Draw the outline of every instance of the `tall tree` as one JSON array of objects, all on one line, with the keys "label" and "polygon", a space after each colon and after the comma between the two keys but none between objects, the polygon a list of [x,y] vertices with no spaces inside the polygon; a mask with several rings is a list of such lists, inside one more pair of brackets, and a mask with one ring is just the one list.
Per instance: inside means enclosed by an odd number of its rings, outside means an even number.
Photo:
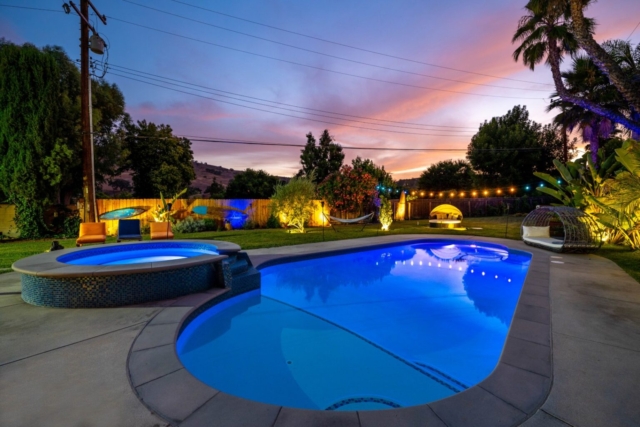
[{"label": "tall tree", "polygon": [[135,196],[141,198],[157,198],[161,192],[165,195],[174,194],[189,186],[195,175],[193,165],[193,153],[191,149],[191,143],[188,139],[174,136],[170,125],[148,123],[144,120],[134,123],[128,119],[124,124],[126,135],[125,143],[129,154],[125,168],[132,170],[134,191]]},{"label": "tall tree", "polygon": [[368,159],[362,159],[359,156],[352,160],[352,166],[354,170],[360,170],[369,174],[377,180],[377,186],[389,188],[394,186],[394,182],[392,177],[390,173],[386,172],[384,166],[377,166],[372,160]]},{"label": "tall tree", "polygon": [[60,70],[54,57],[29,44],[18,46],[3,41],[0,45],[0,189],[16,207],[16,218],[21,237],[33,238],[42,235],[46,229],[42,218],[43,206],[56,200],[55,190],[62,178],[60,173],[50,167],[59,159],[68,158],[67,141],[66,136],[60,133],[57,122],[60,117],[61,95]]},{"label": "tall tree", "polygon": [[431,165],[427,170],[422,173],[418,181],[418,187],[425,190],[434,191],[464,190],[473,187],[475,174],[469,162],[462,160],[446,160]]},{"label": "tall tree", "polygon": [[257,171],[249,168],[245,171],[238,174],[230,181],[226,189],[225,197],[232,199],[269,199],[273,194],[276,186],[280,181],[278,177],[269,174],[261,169]]},{"label": "tall tree", "polygon": [[481,125],[478,132],[473,136],[467,152],[467,158],[476,172],[481,184],[494,186],[521,185],[530,182],[533,172],[545,172],[553,168],[553,159],[562,155],[562,139],[551,126],[544,127],[529,119],[529,114],[525,106],[516,106],[505,115],[486,121]]},{"label": "tall tree", "polygon": [[[572,93],[598,103],[620,113],[624,108],[624,102],[617,91],[609,83],[607,78],[602,74],[588,56],[580,55],[574,59],[571,70],[562,73],[567,89]],[[607,139],[615,130],[614,123],[606,117],[594,113],[577,105],[565,101],[555,93],[546,111],[561,109],[560,113],[554,117],[554,123],[565,126],[570,132],[576,128],[580,129],[583,141],[588,142],[593,162],[597,165],[599,143],[600,139]]]},{"label": "tall tree", "polygon": [[204,193],[209,194],[211,199],[225,199],[225,186],[220,183],[218,183],[217,179],[214,175],[211,185],[205,189]]},{"label": "tall tree", "polygon": [[[522,56],[523,62],[532,69],[546,57],[547,64],[550,66],[557,94],[565,101],[583,108],[622,125],[635,132],[640,133],[640,118],[637,114],[640,110],[640,92],[637,73],[625,72],[614,59],[599,45],[593,40],[594,20],[584,17],[583,10],[592,0],[530,0],[525,7],[527,14],[520,19],[518,27],[511,42],[521,42],[520,46],[515,50],[513,56],[516,61]],[[583,48],[628,102],[633,111],[629,114],[622,114],[583,97],[573,94],[564,86],[560,65],[564,54],[574,54],[578,48]]]},{"label": "tall tree", "polygon": [[300,160],[301,158],[302,169],[298,172],[297,177],[305,176],[309,177],[314,176],[314,181],[317,185],[329,175],[339,170],[342,165],[344,158],[344,154],[340,145],[333,142],[334,139],[325,128],[316,146],[316,141],[311,131],[306,135],[307,139],[307,143],[301,153]]},{"label": "tall tree", "polygon": [[618,61],[608,52],[594,40],[590,25],[589,18],[584,17],[584,10],[589,4],[591,0],[570,0],[570,10],[572,22],[572,29],[581,48],[585,50],[592,59],[596,65],[609,79],[631,106],[635,113],[632,122],[635,126],[630,128],[640,133],[640,74],[636,72],[626,72]]}]

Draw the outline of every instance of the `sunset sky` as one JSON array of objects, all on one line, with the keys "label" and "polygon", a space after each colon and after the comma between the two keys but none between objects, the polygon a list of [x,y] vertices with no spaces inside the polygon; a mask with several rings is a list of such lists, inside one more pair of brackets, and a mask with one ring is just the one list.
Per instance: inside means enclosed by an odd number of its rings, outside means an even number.
[{"label": "sunset sky", "polygon": [[[107,25],[95,25],[109,46],[108,58],[93,54],[93,59],[106,60],[110,67],[104,79],[117,84],[125,95],[126,109],[134,119],[170,124],[177,135],[303,145],[310,130],[317,138],[326,127],[341,145],[358,149],[345,149],[346,162],[357,156],[369,158],[393,174],[394,179],[416,177],[431,164],[440,160],[464,158],[464,151],[434,152],[371,151],[364,147],[465,149],[482,121],[504,114],[515,105],[525,104],[534,120],[547,124],[553,115],[544,112],[553,88],[549,69],[543,63],[533,72],[513,60],[511,38],[524,11],[525,0],[381,1],[313,1],[93,0],[100,12],[107,15]],[[79,58],[79,17],[62,13],[62,0],[3,0],[0,4],[49,9],[57,12],[0,7],[0,36],[18,44],[61,45],[73,60]],[[195,160],[239,170],[253,168],[288,177],[299,170],[300,148],[256,146],[193,142]],[[633,44],[640,42],[640,0],[601,0],[587,9],[586,16],[597,18],[596,39],[629,38]],[[149,81],[148,77],[175,79],[170,81]],[[149,85],[129,78],[148,81],[168,88]],[[133,76],[134,70],[155,75]]]}]

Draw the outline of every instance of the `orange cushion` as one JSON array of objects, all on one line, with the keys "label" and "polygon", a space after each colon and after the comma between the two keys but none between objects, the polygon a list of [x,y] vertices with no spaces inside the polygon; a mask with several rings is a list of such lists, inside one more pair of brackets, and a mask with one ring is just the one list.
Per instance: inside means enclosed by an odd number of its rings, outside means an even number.
[{"label": "orange cushion", "polygon": [[80,237],[76,240],[76,244],[93,243],[104,243],[106,240],[106,235],[86,235]]},{"label": "orange cushion", "polygon": [[169,239],[173,239],[174,235],[170,230],[167,234],[167,231],[162,231],[160,232],[151,232],[150,235],[151,240]]}]

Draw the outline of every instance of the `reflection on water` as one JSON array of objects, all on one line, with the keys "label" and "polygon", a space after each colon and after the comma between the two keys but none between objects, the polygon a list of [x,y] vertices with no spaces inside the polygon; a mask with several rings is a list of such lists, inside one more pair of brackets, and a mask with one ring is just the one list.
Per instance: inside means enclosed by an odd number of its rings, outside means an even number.
[{"label": "reflection on water", "polygon": [[402,250],[393,253],[384,251],[380,254],[369,252],[358,252],[349,254],[349,262],[345,264],[343,260],[335,256],[315,259],[310,261],[295,263],[295,267],[274,268],[273,273],[266,274],[275,274],[274,283],[279,288],[304,292],[306,300],[310,301],[316,296],[326,303],[331,293],[342,287],[365,287],[373,283],[381,281],[384,277],[389,275],[396,262],[409,260],[414,257],[416,252],[414,248],[408,247]]}]

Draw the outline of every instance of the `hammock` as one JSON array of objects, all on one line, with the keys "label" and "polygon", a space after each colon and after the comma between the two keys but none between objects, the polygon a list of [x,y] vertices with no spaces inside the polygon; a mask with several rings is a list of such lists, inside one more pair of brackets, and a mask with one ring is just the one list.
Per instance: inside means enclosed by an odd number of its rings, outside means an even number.
[{"label": "hammock", "polygon": [[334,230],[334,231],[338,232],[339,231],[333,226],[339,224],[346,225],[353,224],[357,224],[361,223],[364,226],[358,231],[363,231],[366,225],[370,223],[374,215],[373,211],[372,213],[357,218],[351,219],[345,219],[323,214],[328,221],[331,226]]}]

